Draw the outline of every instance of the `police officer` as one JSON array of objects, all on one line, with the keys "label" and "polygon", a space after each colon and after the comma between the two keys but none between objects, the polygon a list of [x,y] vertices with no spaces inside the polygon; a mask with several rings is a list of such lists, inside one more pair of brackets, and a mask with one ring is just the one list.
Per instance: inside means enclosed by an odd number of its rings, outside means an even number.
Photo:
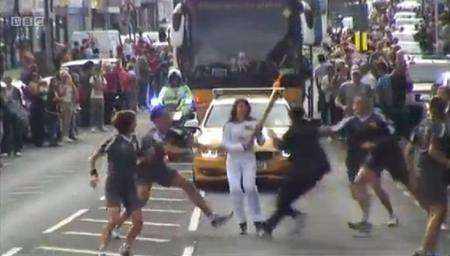
[{"label": "police officer", "polygon": [[283,180],[277,198],[276,210],[266,222],[264,228],[265,234],[269,236],[284,216],[290,216],[295,217],[300,213],[291,208],[291,203],[314,187],[323,177],[327,173],[330,171],[330,165],[326,155],[319,142],[319,130],[317,125],[308,120],[304,119],[304,110],[301,108],[293,108],[290,113],[292,124],[290,128],[281,139],[277,137],[273,130],[269,130],[268,134],[273,140],[275,145],[281,150],[287,151],[290,155],[289,159],[291,163],[290,168]]}]

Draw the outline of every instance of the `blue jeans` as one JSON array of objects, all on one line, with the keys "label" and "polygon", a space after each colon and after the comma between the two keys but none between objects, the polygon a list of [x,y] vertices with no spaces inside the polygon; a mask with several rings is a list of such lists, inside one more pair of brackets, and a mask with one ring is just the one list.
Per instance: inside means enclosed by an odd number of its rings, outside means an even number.
[{"label": "blue jeans", "polygon": [[147,106],[149,91],[149,83],[147,80],[143,79],[138,82],[139,89],[138,102],[140,107],[145,107]]}]

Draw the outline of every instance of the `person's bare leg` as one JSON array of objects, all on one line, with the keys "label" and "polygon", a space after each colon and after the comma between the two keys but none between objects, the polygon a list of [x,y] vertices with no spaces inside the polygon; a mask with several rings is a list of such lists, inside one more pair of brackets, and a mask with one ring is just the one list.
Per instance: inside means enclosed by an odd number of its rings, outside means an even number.
[{"label": "person's bare leg", "polygon": [[100,244],[99,249],[102,250],[106,249],[110,239],[110,234],[113,229],[117,224],[120,217],[120,207],[108,207],[107,210],[107,217],[108,221],[106,225],[103,228],[100,238]]},{"label": "person's bare leg", "polygon": [[143,207],[144,207],[150,196],[150,192],[151,190],[152,184],[148,185],[138,185],[137,188],[138,198],[142,205],[140,206]]},{"label": "person's bare leg", "polygon": [[388,212],[391,217],[394,213],[393,208],[388,195],[381,185],[381,178],[375,175],[371,179],[371,180],[370,184],[376,195],[380,200],[381,202]]},{"label": "person's bare leg", "polygon": [[126,237],[126,244],[131,247],[136,238],[141,231],[142,230],[143,222],[142,217],[142,211],[139,207],[139,209],[135,210],[132,212],[130,217],[131,219],[132,225]]},{"label": "person's bare leg", "polygon": [[175,177],[173,178],[172,182],[172,186],[178,187],[182,189],[188,196],[191,201],[198,207],[199,207],[206,216],[211,216],[213,212],[205,200],[201,195],[194,185],[179,174],[177,173]]},{"label": "person's bare leg", "polygon": [[368,182],[370,181],[370,176],[368,175],[368,171],[362,168],[359,172],[355,180],[355,184],[352,184],[352,189],[355,200],[357,201],[361,208],[363,214],[362,221],[363,222],[368,222],[369,217],[370,213],[370,207],[371,203],[370,200],[370,196],[367,189]]},{"label": "person's bare leg", "polygon": [[446,213],[446,205],[434,205],[429,207],[428,220],[422,244],[422,248],[427,252],[435,252],[437,244],[439,233],[440,235],[440,228],[445,219]]}]

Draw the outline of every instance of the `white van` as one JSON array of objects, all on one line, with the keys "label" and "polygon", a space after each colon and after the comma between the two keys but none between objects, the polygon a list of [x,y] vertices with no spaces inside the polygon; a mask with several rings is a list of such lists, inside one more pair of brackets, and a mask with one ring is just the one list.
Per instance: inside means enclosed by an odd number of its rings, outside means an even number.
[{"label": "white van", "polygon": [[81,45],[83,39],[87,39],[91,36],[94,40],[96,44],[100,51],[100,58],[107,58],[111,57],[109,52],[112,51],[113,57],[115,57],[117,48],[120,44],[120,33],[116,30],[94,30],[92,31],[74,31],[70,40],[72,46],[76,40]]}]

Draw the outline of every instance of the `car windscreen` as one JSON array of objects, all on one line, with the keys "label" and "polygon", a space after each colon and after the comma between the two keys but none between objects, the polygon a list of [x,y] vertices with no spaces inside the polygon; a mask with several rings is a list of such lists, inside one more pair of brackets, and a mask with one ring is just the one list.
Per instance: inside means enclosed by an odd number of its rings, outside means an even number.
[{"label": "car windscreen", "polygon": [[[232,104],[217,104],[219,105],[214,105],[206,118],[205,127],[208,128],[218,128],[223,127],[228,120],[229,119],[232,107]],[[288,113],[288,108],[286,104],[280,103],[276,103],[270,113],[265,124],[266,127],[286,127],[290,125],[290,119]],[[267,106],[267,103],[251,103],[251,116],[257,120],[261,119],[264,112]]]}]

